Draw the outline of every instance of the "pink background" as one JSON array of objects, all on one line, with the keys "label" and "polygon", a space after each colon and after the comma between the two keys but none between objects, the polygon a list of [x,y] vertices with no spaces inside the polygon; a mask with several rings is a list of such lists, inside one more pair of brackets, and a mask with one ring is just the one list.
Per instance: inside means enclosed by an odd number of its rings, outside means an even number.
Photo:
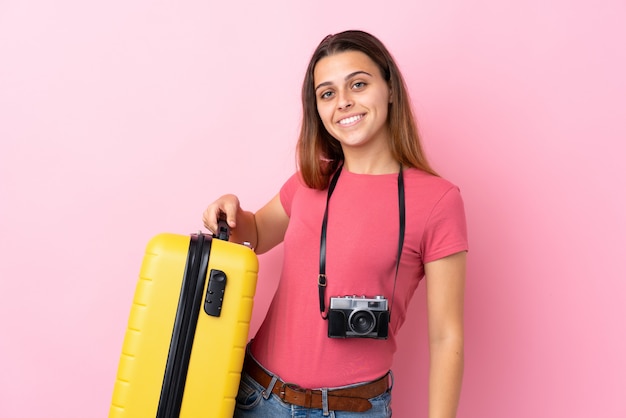
[{"label": "pink background", "polygon": [[[310,53],[325,34],[358,27],[375,33],[391,48],[407,78],[427,150],[439,172],[460,186],[465,200],[471,238],[466,311],[467,331],[465,382],[459,418],[594,417],[626,417],[626,301],[626,211],[624,158],[626,134],[626,3],[622,0],[471,1],[467,0],[264,2],[147,1],[5,0],[0,3],[0,408],[1,417],[106,417],[126,324],[144,246],[152,235],[164,231],[186,234],[200,229],[203,207],[224,192],[237,192],[246,208],[256,209],[273,195],[294,169],[294,146],[300,118],[299,87]],[[411,309],[413,316],[403,330],[395,368],[394,417],[426,417],[426,359],[424,292],[420,288]],[[252,328],[257,328],[275,288],[282,248],[261,257],[261,273]]]}]

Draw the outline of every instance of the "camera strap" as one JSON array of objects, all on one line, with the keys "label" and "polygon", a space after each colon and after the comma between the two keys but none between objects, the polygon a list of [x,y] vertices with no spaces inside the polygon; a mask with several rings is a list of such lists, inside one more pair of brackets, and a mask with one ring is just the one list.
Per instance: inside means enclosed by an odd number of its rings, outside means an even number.
[{"label": "camera strap", "polygon": [[[319,273],[318,278],[318,287],[320,310],[322,318],[326,320],[328,316],[325,312],[325,292],[327,284],[326,269],[326,243],[329,202],[343,168],[342,164],[334,174],[330,182],[328,189],[326,204],[321,230],[320,247]],[[400,260],[403,247],[405,228],[405,200],[404,185],[402,165],[399,170],[397,183],[398,191],[399,215],[399,236],[393,289],[392,293],[391,304],[389,311],[389,315],[391,318],[391,311],[393,304]]]}]

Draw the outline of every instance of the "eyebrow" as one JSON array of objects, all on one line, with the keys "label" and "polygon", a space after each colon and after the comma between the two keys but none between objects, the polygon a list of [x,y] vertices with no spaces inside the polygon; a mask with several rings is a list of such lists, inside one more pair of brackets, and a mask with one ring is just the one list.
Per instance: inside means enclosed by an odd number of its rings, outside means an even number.
[{"label": "eyebrow", "polygon": [[[371,77],[373,76],[369,73],[365,71],[360,70],[354,72],[347,75],[344,79],[346,81],[357,75],[362,74],[363,74],[367,75]],[[327,82],[323,82],[318,85],[315,87],[315,91],[316,91],[321,87],[332,85],[332,82],[328,81]]]}]

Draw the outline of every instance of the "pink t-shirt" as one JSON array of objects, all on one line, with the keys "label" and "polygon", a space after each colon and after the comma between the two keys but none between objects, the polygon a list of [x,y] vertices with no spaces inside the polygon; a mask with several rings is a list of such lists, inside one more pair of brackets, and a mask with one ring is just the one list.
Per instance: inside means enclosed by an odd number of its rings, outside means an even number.
[{"label": "pink t-shirt", "polygon": [[281,202],[290,219],[284,242],[283,269],[277,290],[266,317],[253,341],[252,353],[262,365],[285,381],[307,388],[334,387],[373,380],[383,375],[390,369],[396,346],[396,333],[405,320],[408,305],[424,273],[425,263],[468,249],[464,207],[458,188],[444,179],[413,169],[404,169],[406,209],[406,232],[395,292],[392,299],[399,231],[397,174],[379,175],[353,174],[344,169],[330,200],[327,233],[326,272],[327,276],[326,307],[330,297],[350,295],[385,296],[391,304],[391,320],[388,340],[364,338],[332,339],[327,336],[328,324],[320,315],[317,281],[319,270],[320,234],[327,193],[306,187],[298,174],[294,174],[280,190]]}]

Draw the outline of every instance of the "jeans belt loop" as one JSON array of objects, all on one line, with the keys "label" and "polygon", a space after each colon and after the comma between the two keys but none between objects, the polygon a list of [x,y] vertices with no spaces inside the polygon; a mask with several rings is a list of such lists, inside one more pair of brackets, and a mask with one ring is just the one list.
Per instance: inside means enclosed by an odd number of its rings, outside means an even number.
[{"label": "jeans belt loop", "polygon": [[390,391],[393,389],[394,383],[394,376],[392,370],[389,370],[388,376],[390,380],[389,389],[388,387],[388,392],[392,392]]},{"label": "jeans belt loop", "polygon": [[274,375],[271,380],[268,386],[264,391],[263,394],[263,398],[266,400],[271,396],[273,389],[275,385],[278,380],[278,376]]},{"label": "jeans belt loop", "polygon": [[322,395],[322,402],[323,416],[329,416],[328,394],[328,388],[323,388],[321,389]]}]

